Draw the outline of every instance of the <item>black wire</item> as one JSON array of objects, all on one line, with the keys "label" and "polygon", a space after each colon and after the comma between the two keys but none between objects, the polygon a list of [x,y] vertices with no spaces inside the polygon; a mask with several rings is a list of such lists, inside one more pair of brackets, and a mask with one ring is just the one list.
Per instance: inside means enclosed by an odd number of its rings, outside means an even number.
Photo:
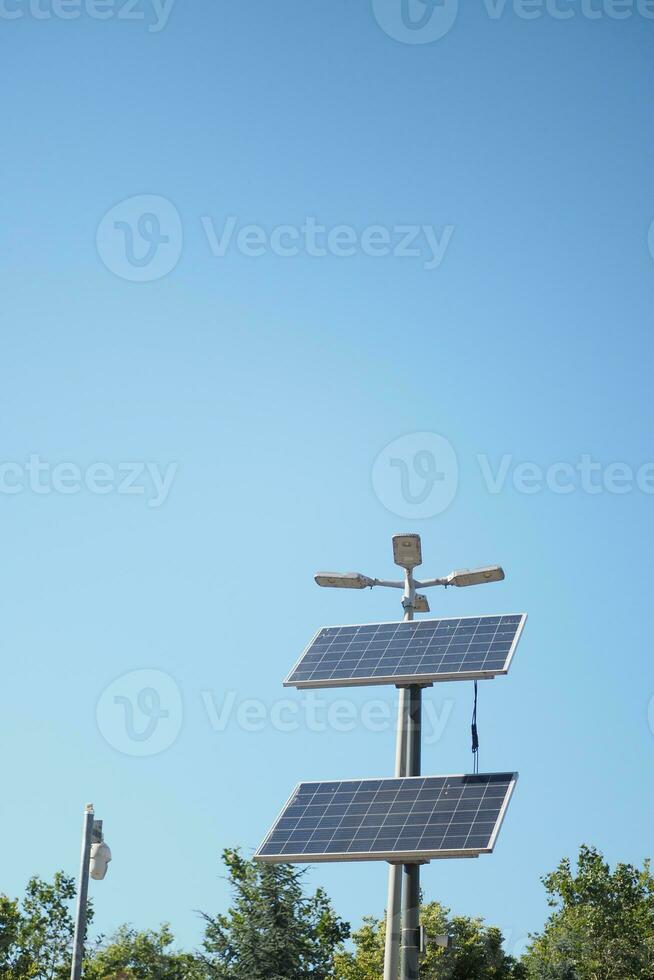
[{"label": "black wire", "polygon": [[475,774],[479,772],[479,741],[477,725],[478,684],[478,682],[474,680],[474,699],[471,730],[472,734],[473,770]]}]

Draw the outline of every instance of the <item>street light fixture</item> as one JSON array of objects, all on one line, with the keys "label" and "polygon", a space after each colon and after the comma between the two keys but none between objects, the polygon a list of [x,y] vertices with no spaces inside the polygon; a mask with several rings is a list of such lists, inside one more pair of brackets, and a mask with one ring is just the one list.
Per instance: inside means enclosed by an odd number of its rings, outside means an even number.
[{"label": "street light fixture", "polygon": [[352,589],[363,589],[371,587],[375,584],[373,580],[362,574],[353,572],[347,573],[337,573],[323,572],[315,574],[315,581],[319,586],[324,587]]},{"label": "street light fixture", "polygon": [[[314,577],[317,584],[324,587],[359,589],[378,586],[403,590],[402,604],[404,611],[404,622],[413,620],[415,612],[430,612],[426,596],[416,593],[416,588],[445,587],[452,586],[463,587],[500,581],[506,577],[501,566],[489,566],[471,570],[457,570],[442,578],[417,581],[413,575],[413,569],[422,564],[421,540],[419,534],[403,534],[393,536],[393,550],[394,562],[405,570],[404,581],[391,581],[367,577],[359,573],[319,573]],[[406,882],[404,901],[402,894],[402,865],[391,864],[389,874],[384,980],[397,980],[399,971],[401,933],[415,937],[402,947],[403,978],[417,975],[419,950],[416,938],[419,897],[419,866],[405,866]],[[419,775],[419,734],[420,688],[401,688],[398,712],[395,777],[400,777]],[[404,928],[400,927],[400,908]]]},{"label": "street light fixture", "polygon": [[422,564],[421,540],[419,535],[415,534],[404,534],[402,535],[395,535],[392,540],[393,546],[394,563],[405,569],[410,570]]},{"label": "street light fixture", "polygon": [[454,586],[463,587],[499,581],[503,580],[505,576],[503,569],[498,566],[490,566],[471,570],[466,569],[454,571],[447,578],[447,583]]}]

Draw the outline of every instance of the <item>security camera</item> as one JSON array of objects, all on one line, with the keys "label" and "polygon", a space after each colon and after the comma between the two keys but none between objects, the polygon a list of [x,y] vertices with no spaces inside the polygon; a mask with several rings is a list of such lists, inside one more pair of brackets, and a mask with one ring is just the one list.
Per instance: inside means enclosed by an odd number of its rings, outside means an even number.
[{"label": "security camera", "polygon": [[111,851],[107,844],[103,842],[97,842],[92,844],[90,858],[90,875],[93,880],[103,880],[107,874],[108,866],[112,859]]}]

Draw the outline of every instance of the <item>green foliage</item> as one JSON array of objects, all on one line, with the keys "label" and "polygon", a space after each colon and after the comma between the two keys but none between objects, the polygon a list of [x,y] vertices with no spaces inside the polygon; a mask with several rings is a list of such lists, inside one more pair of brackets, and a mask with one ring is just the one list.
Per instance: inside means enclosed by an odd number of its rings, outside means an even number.
[{"label": "green foliage", "polygon": [[353,934],[355,949],[353,953],[342,951],[337,952],[335,958],[335,972],[339,980],[367,980],[372,977],[378,978],[383,976],[385,932],[385,923],[379,922],[374,917],[365,917],[363,926]]},{"label": "green foliage", "polygon": [[[21,916],[17,900],[11,900],[4,895],[0,895],[0,967],[2,976],[11,976],[12,962],[16,963],[17,950],[21,926]],[[20,976],[16,972],[12,975]]]},{"label": "green foliage", "polygon": [[550,906],[555,909],[541,934],[534,937],[524,961],[530,980],[650,980],[654,975],[654,881],[647,861],[641,871],[632,865],[618,864],[613,872],[596,849],[584,845],[580,851],[575,874],[568,859],[563,860],[557,870],[543,879]]},{"label": "green foliage", "polygon": [[200,961],[190,954],[174,951],[174,937],[168,925],[161,926],[159,930],[139,932],[125,924],[99,951],[92,955],[84,971],[85,980],[157,980],[200,980],[207,975]]},{"label": "green foliage", "polygon": [[288,865],[262,865],[243,859],[238,851],[228,850],[223,853],[234,895],[233,907],[226,914],[213,917],[205,915],[206,929],[204,945],[205,959],[210,976],[222,980],[332,980],[334,976],[334,952],[349,935],[349,927],[336,916],[325,893],[321,889],[307,899],[302,892],[302,873]]},{"label": "green foliage", "polygon": [[[70,904],[75,895],[74,880],[58,872],[51,885],[34,876],[28,883],[25,896],[21,902],[0,895],[0,976],[5,980],[66,980],[70,973],[70,951],[74,930],[74,924],[70,909]],[[89,908],[89,920],[93,914]]]},{"label": "green foliage", "polygon": [[452,939],[452,948],[445,953],[442,972],[434,971],[433,976],[434,980],[466,980],[473,977],[482,980],[506,980],[526,977],[524,967],[503,951],[503,937],[501,931],[496,927],[485,926],[482,919],[459,916],[451,920],[449,933]]},{"label": "green foliage", "polygon": [[[353,937],[353,950],[343,948],[350,934],[349,926],[340,920],[322,889],[307,897],[302,890],[302,873],[288,865],[261,865],[244,859],[236,850],[223,854],[235,898],[225,915],[205,916],[205,937],[201,954],[178,951],[169,925],[141,933],[127,924],[108,940],[88,950],[84,971],[85,980],[379,980],[383,976],[385,924],[369,917]],[[451,915],[440,903],[429,903],[422,908],[422,921],[431,940],[420,967],[422,980],[654,980],[654,878],[646,861],[642,869],[619,863],[613,871],[596,849],[583,846],[575,870],[567,859],[543,879],[552,913],[541,934],[535,935],[521,964],[505,954],[501,932],[478,918]],[[50,883],[33,877],[20,900],[0,895],[0,980],[68,980],[73,932],[72,902],[75,896],[74,881],[59,872]],[[452,945],[445,950],[433,941],[439,935],[450,935]]]},{"label": "green foliage", "polygon": [[[422,907],[421,920],[431,941],[421,965],[421,980],[508,980],[525,976],[522,967],[503,952],[501,931],[485,926],[482,920],[465,917],[450,917],[448,910],[438,903],[431,903]],[[337,975],[340,980],[378,980],[383,974],[385,935],[385,923],[368,918],[361,929],[354,934],[355,952],[339,952],[336,957]],[[450,948],[445,949],[434,942],[434,936],[450,935],[452,942]]]}]

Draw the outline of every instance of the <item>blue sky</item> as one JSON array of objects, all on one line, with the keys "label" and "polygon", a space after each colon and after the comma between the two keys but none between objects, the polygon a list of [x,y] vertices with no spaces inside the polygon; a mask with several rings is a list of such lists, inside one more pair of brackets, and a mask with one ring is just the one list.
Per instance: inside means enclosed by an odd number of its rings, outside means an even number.
[{"label": "blue sky", "polygon": [[[4,569],[0,730],[3,748],[1,890],[18,895],[31,873],[77,872],[82,805],[93,800],[115,855],[109,878],[92,889],[102,933],[129,919],[144,928],[169,919],[186,945],[201,938],[197,910],[223,910],[229,898],[218,860],[224,846],[254,850],[298,780],[382,776],[392,772],[394,731],[372,731],[361,719],[371,700],[394,700],[386,689],[347,694],[357,720],[351,732],[311,721],[305,704],[289,732],[269,717],[280,698],[302,706],[280,683],[319,625],[392,619],[401,614],[395,593],[325,593],[311,579],[318,567],[392,575],[390,535],[410,529],[422,534],[426,575],[498,561],[508,573],[502,585],[432,595],[432,611],[444,615],[527,611],[530,619],[509,677],[482,684],[479,713],[482,771],[517,769],[521,779],[495,854],[477,861],[433,863],[424,873],[425,895],[502,926],[515,949],[548,913],[539,877],[585,840],[611,858],[640,862],[651,851],[652,677],[648,612],[654,450],[651,441],[652,253],[651,11],[647,4],[467,5],[436,10],[424,30],[447,31],[436,40],[401,25],[398,0],[176,3],[164,14],[152,5],[93,7],[7,1],[2,8],[3,205],[0,504]],[[426,693],[435,729],[424,753],[425,773],[468,771],[471,685],[449,684]],[[324,866],[310,872],[349,921],[384,911],[386,868],[374,865]],[[420,509],[425,459],[444,473]],[[344,696],[323,695],[323,713]]]}]

